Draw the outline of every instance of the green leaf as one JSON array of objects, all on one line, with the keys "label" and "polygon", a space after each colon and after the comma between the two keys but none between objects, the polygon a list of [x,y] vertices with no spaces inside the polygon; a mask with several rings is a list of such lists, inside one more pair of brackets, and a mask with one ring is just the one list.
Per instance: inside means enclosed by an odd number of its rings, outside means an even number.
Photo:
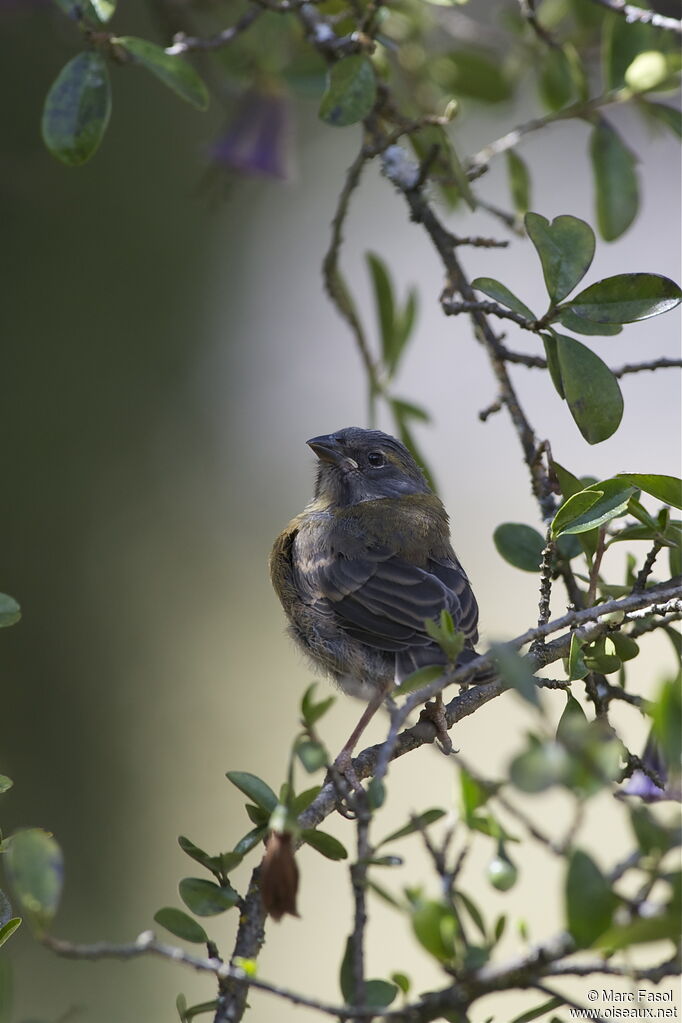
[{"label": "green leaf", "polygon": [[418,294],[415,288],[410,288],[404,309],[397,314],[395,328],[398,343],[397,347],[400,354],[413,331],[418,308]]},{"label": "green leaf", "polygon": [[570,63],[562,49],[547,47],[540,68],[540,75],[538,83],[539,91],[544,104],[552,111],[558,111],[568,104],[574,96],[574,82]]},{"label": "green leaf", "polygon": [[348,855],[346,850],[342,843],[329,834],[318,829],[304,829],[301,833],[300,839],[330,860],[339,860],[346,859]]},{"label": "green leaf", "polygon": [[342,995],[346,1004],[353,1004],[355,995],[355,988],[353,970],[353,942],[351,936],[346,941],[344,952],[340,968],[339,983]]},{"label": "green leaf", "polygon": [[365,56],[360,54],[345,57],[333,64],[328,73],[326,89],[320,104],[319,115],[324,122],[332,126],[343,127],[359,122],[370,113],[375,103],[377,87],[376,78],[371,61]]},{"label": "green leaf", "polygon": [[616,903],[615,897],[608,882],[597,865],[586,852],[576,848],[571,854],[565,887],[565,903],[567,927],[579,948],[585,948],[593,944],[610,926]]},{"label": "green leaf", "polygon": [[76,56],[64,66],[51,87],[46,98],[42,119],[42,136],[47,147],[53,155],[68,165],[75,166],[82,164],[92,157],[100,144],[109,120],[111,109],[111,94],[109,77],[104,58],[96,51],[86,51]]},{"label": "green leaf", "polygon": [[404,399],[392,398],[391,403],[393,409],[402,419],[413,419],[422,422],[430,422],[430,416],[428,412],[421,407],[406,401]]},{"label": "green leaf", "polygon": [[377,316],[381,340],[382,356],[385,365],[392,371],[397,361],[396,355],[395,318],[395,304],[392,283],[386,264],[375,254],[368,251],[366,258],[372,281]]},{"label": "green leaf", "polygon": [[376,848],[391,842],[421,831],[429,825],[440,819],[445,815],[445,810],[435,808],[423,812],[413,819],[407,824],[395,831],[391,833],[377,843]]},{"label": "green leaf", "polygon": [[670,830],[661,825],[648,808],[642,805],[636,806],[630,805],[629,809],[631,825],[641,851],[645,856],[655,852],[665,853],[672,846],[672,835]]},{"label": "green leaf", "polygon": [[638,656],[640,652],[637,642],[628,636],[622,633],[613,633],[609,638],[615,649],[615,653],[621,662],[626,662]]},{"label": "green leaf", "polygon": [[565,400],[565,393],[561,376],[561,371],[558,356],[557,340],[555,334],[548,334],[542,333],[542,338],[547,362],[547,366],[550,377],[555,388],[562,400]]},{"label": "green leaf", "polygon": [[618,324],[608,324],[593,322],[577,315],[569,308],[562,307],[556,319],[566,328],[580,334],[594,336],[614,336],[622,332],[622,325]]},{"label": "green leaf", "polygon": [[597,444],[607,439],[616,431],[621,421],[623,412],[623,400],[618,381],[609,368],[594,352],[577,340],[565,335],[554,334],[557,344],[557,356],[565,398],[575,422],[586,441],[591,444]]},{"label": "green leaf", "polygon": [[197,878],[183,878],[179,884],[179,893],[186,906],[198,916],[210,916],[220,914],[238,904],[239,894],[229,885],[223,885],[219,886],[209,880]]},{"label": "green leaf", "polygon": [[507,923],[507,916],[502,913],[497,920],[494,929],[494,935],[495,943],[500,941],[505,931]]},{"label": "green leaf", "polygon": [[533,322],[537,319],[534,313],[504,285],[495,279],[487,277],[475,278],[471,283],[472,288],[482,292],[497,302]]},{"label": "green leaf", "polygon": [[13,780],[8,777],[4,775],[0,774],[0,795],[12,788],[13,784]]},{"label": "green leaf", "polygon": [[525,162],[514,149],[509,149],[506,154],[507,170],[513,206],[516,212],[522,216],[529,210],[531,186],[529,171]]},{"label": "green leaf", "polygon": [[557,725],[556,734],[556,740],[569,750],[573,750],[577,745],[582,744],[589,728],[589,723],[582,707],[578,701],[569,693],[567,697],[567,702]]},{"label": "green leaf", "polygon": [[157,911],[154,916],[155,921],[175,936],[193,943],[202,944],[208,941],[207,934],[201,925],[181,910],[171,907],[166,907]]},{"label": "green leaf", "polygon": [[511,1023],[530,1023],[554,1009],[566,1004],[562,998],[558,996],[553,997],[532,1009],[526,1011],[512,1020]]},{"label": "green leaf", "polygon": [[679,942],[680,924],[679,908],[675,907],[660,916],[641,918],[623,926],[611,928],[601,935],[596,942],[597,946],[609,951],[616,951],[633,945],[668,940],[675,942]]},{"label": "green leaf", "polygon": [[448,659],[449,664],[455,664],[465,644],[466,640],[464,633],[455,629],[453,620],[449,611],[442,609],[438,621],[431,619],[424,619],[424,626],[427,633],[432,640],[437,643]]},{"label": "green leaf", "polygon": [[655,701],[650,711],[653,725],[653,733],[666,763],[674,771],[678,771],[682,755],[682,688],[679,677],[665,681],[658,690]]},{"label": "green leaf", "polygon": [[207,109],[209,101],[208,91],[204,83],[194,69],[182,56],[167,54],[163,48],[145,39],[127,36],[113,38],[111,42],[122,48],[132,58],[132,62],[144,68],[183,99],[201,111]]},{"label": "green leaf", "polygon": [[393,690],[392,695],[394,696],[404,695],[420,689],[443,676],[446,668],[442,665],[428,665],[413,672],[404,679],[402,683]]},{"label": "green leaf", "polygon": [[99,21],[105,23],[109,21],[115,12],[116,6],[115,0],[89,0],[90,5],[94,11]]},{"label": "green leaf", "polygon": [[[590,672],[585,662],[582,653],[582,641],[573,633],[571,640],[568,664],[568,677],[570,681],[582,679]],[[571,696],[568,701],[576,702]]]},{"label": "green leaf", "polygon": [[367,796],[369,807],[372,811],[379,809],[384,804],[386,796],[385,787],[381,779],[374,777],[370,781],[367,787]]},{"label": "green leaf", "polygon": [[525,571],[534,572],[539,571],[545,545],[545,541],[541,534],[533,528],[524,524],[512,523],[503,523],[495,529],[493,536],[495,546],[499,554],[509,563],[515,567]]},{"label": "green leaf", "polygon": [[682,114],[678,109],[664,104],[640,101],[640,106],[650,115],[663,124],[679,138],[682,138]]},{"label": "green leaf", "polygon": [[464,769],[460,767],[460,787],[462,802],[463,815],[467,823],[470,824],[472,818],[476,811],[486,803],[491,793],[480,784]]},{"label": "green leaf", "polygon": [[585,483],[579,479],[558,462],[552,460],[551,465],[554,474],[558,482],[562,494],[564,498],[568,498],[579,492],[584,491]]},{"label": "green leaf", "polygon": [[622,662],[616,654],[615,645],[611,637],[602,637],[584,649],[585,662],[590,670],[600,672],[606,675],[618,671],[622,668]]},{"label": "green leaf", "polygon": [[178,836],[178,843],[181,849],[191,858],[215,874],[228,874],[241,862],[242,857],[234,852],[225,852],[212,857],[184,836]]},{"label": "green leaf", "polygon": [[260,807],[270,814],[278,804],[277,797],[270,787],[261,779],[251,773],[238,771],[225,772],[228,780]]},{"label": "green leaf", "polygon": [[532,794],[540,793],[555,785],[564,783],[569,776],[571,767],[570,757],[560,743],[549,741],[542,744],[536,744],[513,759],[510,766],[510,777],[513,784],[521,791]]},{"label": "green leaf", "polygon": [[667,278],[656,274],[642,273],[631,273],[606,278],[591,285],[572,299],[564,308],[570,309],[576,316],[603,323],[627,323],[640,321],[669,311],[679,305],[682,295],[679,286]]},{"label": "green leaf", "polygon": [[525,217],[525,226],[528,234],[540,257],[546,288],[553,304],[560,302],[569,294],[586,273],[593,260],[595,248],[595,238],[592,230],[587,223],[573,216],[563,215],[556,217],[551,223],[544,217],[536,213],[528,212]]},{"label": "green leaf", "polygon": [[47,930],[57,911],[63,884],[63,859],[60,847],[51,835],[40,829],[24,829],[13,834],[6,855],[6,868],[16,896],[33,928],[40,933]]},{"label": "green leaf", "polygon": [[560,508],[552,521],[551,528],[553,536],[558,536],[564,533],[580,533],[600,526],[627,511],[629,498],[635,492],[635,488],[625,481],[617,478],[603,481],[569,498]]},{"label": "green leaf", "polygon": [[406,974],[399,972],[395,972],[391,974],[391,979],[398,987],[403,994],[407,995],[411,987],[411,983],[409,978]]},{"label": "green leaf", "polygon": [[616,478],[626,480],[639,489],[644,491],[662,502],[682,510],[682,480],[677,477],[664,475],[629,473],[618,473]]},{"label": "green leaf", "polygon": [[0,628],[11,626],[20,620],[21,616],[20,606],[14,598],[4,593],[0,593]]},{"label": "green leaf", "polygon": [[494,653],[494,660],[501,675],[508,688],[516,690],[520,697],[540,711],[541,707],[537,682],[529,668],[526,660],[510,647],[503,644],[494,644],[490,647]]},{"label": "green leaf", "polygon": [[0,927],[0,947],[6,942],[22,923],[22,917],[15,917],[10,919]]},{"label": "green leaf", "polygon": [[315,703],[313,697],[318,683],[312,683],[307,689],[302,699],[301,706],[301,713],[304,724],[310,729],[324,716],[334,703],[336,698],[331,696]]},{"label": "green leaf", "polygon": [[484,940],[486,939],[487,935],[485,923],[481,912],[476,904],[465,892],[460,889],[454,889],[453,893],[457,900],[459,900],[466,910]]},{"label": "green leaf", "polygon": [[328,762],[328,755],[324,746],[320,743],[309,740],[301,740],[296,745],[296,753],[304,768],[309,773],[313,773],[325,766]]},{"label": "green leaf", "polygon": [[267,826],[260,826],[253,829],[240,839],[234,847],[234,853],[242,857],[262,842],[268,831]]},{"label": "green leaf", "polygon": [[373,979],[365,982],[365,995],[367,1006],[371,1008],[385,1008],[393,1002],[398,993],[398,988],[395,984],[379,979]]},{"label": "green leaf", "polygon": [[453,958],[454,952],[454,939],[458,929],[456,918],[450,908],[442,903],[432,900],[424,900],[420,898],[413,907],[411,913],[411,919],[413,930],[420,944],[433,956],[441,962],[447,962]]},{"label": "green leaf", "polygon": [[321,785],[316,785],[300,793],[293,801],[292,808],[292,812],[294,816],[298,816],[310,806],[321,790]]},{"label": "green leaf", "polygon": [[[600,233],[606,241],[613,241],[620,237],[633,222],[637,214],[639,202],[638,181],[635,169],[636,158],[623,142],[616,130],[604,119],[600,119],[592,130],[590,148],[596,191],[596,210],[597,222]],[[625,320],[617,322],[630,322]]]},{"label": "green leaf", "polygon": [[456,95],[492,103],[501,102],[511,95],[511,84],[497,55],[469,47],[448,54],[446,59],[449,64],[448,69],[443,61],[444,74],[442,84]]}]

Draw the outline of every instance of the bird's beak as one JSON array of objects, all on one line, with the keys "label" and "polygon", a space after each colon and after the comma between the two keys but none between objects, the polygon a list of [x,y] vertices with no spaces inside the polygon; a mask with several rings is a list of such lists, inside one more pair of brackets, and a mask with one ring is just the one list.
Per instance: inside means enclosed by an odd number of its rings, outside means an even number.
[{"label": "bird's beak", "polygon": [[320,461],[326,462],[334,464],[338,464],[344,459],[344,454],[340,446],[333,435],[322,435],[309,439],[306,443],[316,455]]}]

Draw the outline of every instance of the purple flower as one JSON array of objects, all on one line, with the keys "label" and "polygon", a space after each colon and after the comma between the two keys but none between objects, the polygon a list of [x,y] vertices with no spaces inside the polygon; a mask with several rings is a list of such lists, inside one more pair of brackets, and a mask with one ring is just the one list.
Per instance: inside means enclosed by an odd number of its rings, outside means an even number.
[{"label": "purple flower", "polygon": [[[641,759],[642,769],[636,768],[627,782],[619,791],[618,796],[638,796],[645,802],[649,803],[670,800],[681,801],[682,795],[679,786],[669,784],[667,767],[652,731],[647,740]],[[650,774],[654,776],[662,783],[663,788],[654,781]]]},{"label": "purple flower", "polygon": [[251,90],[243,94],[239,99],[235,113],[224,134],[217,139],[211,150],[211,158],[216,165],[248,175],[260,175],[282,179],[288,176],[286,154],[289,131],[288,107],[285,99],[280,95]]}]

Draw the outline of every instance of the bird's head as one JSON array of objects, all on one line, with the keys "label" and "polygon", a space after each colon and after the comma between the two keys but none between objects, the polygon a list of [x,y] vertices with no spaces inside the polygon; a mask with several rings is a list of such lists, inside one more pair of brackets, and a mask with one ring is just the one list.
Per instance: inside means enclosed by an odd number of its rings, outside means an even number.
[{"label": "bird's head", "polygon": [[412,494],[426,494],[431,492],[423,473],[406,447],[394,437],[380,431],[349,427],[330,434],[312,438],[306,442],[319,459],[315,489],[315,498],[334,505],[345,506],[372,500],[397,497]]}]

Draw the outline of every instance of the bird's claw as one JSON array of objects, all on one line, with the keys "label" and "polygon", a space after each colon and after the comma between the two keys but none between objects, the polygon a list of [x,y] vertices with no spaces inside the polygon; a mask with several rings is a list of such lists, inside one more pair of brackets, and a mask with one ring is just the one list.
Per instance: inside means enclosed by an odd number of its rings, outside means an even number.
[{"label": "bird's claw", "polygon": [[433,725],[436,731],[435,738],[438,746],[443,754],[447,756],[451,755],[455,751],[448,731],[445,710],[441,694],[438,694],[434,700],[426,703],[420,714],[420,720],[427,720]]}]

